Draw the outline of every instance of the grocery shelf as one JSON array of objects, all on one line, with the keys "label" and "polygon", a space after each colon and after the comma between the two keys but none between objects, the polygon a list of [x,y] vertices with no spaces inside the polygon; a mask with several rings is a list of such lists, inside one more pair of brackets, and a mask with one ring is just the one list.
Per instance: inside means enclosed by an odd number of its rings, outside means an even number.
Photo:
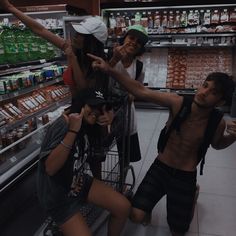
[{"label": "grocery shelf", "polygon": [[13,92],[6,94],[0,95],[0,101],[4,101],[15,98],[19,96],[24,95],[39,89],[44,88],[49,86],[60,82],[63,81],[62,77],[58,77],[60,78],[52,79],[52,80],[41,83],[34,86],[29,87],[21,89],[22,90],[17,90]]},{"label": "grocery shelf", "polygon": [[55,64],[59,62],[65,62],[65,57],[63,56],[59,57],[56,57],[52,59],[43,59],[32,61],[24,62],[13,64],[6,64],[0,65],[0,76],[17,73],[22,72],[28,70],[33,70],[38,69]]},{"label": "grocery shelf", "polygon": [[25,115],[22,119],[18,120],[15,122],[4,125],[1,128],[1,132],[3,132],[3,133],[13,129],[23,124],[28,120],[34,117],[41,116],[46,113],[52,110],[54,110],[59,107],[64,105],[70,102],[71,98],[70,96],[67,97],[59,101],[57,101],[51,104],[46,107],[39,110],[40,111],[33,112],[35,113]]}]

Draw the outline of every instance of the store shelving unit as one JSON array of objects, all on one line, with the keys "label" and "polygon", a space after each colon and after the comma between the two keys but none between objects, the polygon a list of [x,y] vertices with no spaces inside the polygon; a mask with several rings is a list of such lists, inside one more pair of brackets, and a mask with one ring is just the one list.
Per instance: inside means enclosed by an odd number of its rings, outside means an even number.
[{"label": "store shelving unit", "polygon": [[[35,177],[41,143],[44,135],[48,126],[62,113],[64,109],[70,105],[71,100],[70,93],[54,99],[47,100],[44,105],[27,113],[23,112],[23,116],[6,123],[0,126],[0,188],[0,197],[1,201],[0,206],[0,225],[6,225],[8,221],[14,220],[23,209],[30,212],[27,208],[36,207],[38,210],[38,215],[35,227],[35,231],[44,219],[44,214],[41,210],[36,196]],[[58,73],[55,72],[54,76],[47,76],[32,80],[33,82],[28,86],[22,85],[13,89],[1,90],[0,99],[0,108],[3,109],[5,104],[10,103],[18,107],[18,100],[53,87],[58,88],[63,88],[62,71],[65,67],[65,57],[61,51],[57,50],[54,57],[49,58],[39,57],[35,59],[26,61],[18,61],[15,63],[5,62],[0,64],[0,81],[6,81],[8,77],[12,77],[27,72],[36,74],[48,70],[45,68],[53,67],[58,69]],[[48,29],[55,30],[63,37],[63,16],[67,15],[66,10],[57,10],[57,5],[53,11],[43,11],[44,7],[35,7],[31,10],[40,10],[40,12],[26,12],[32,17],[47,21],[46,19],[55,19],[48,22],[57,22],[55,27],[49,25]],[[34,123],[34,127],[30,129],[22,136],[3,146],[3,138],[11,134],[13,129],[19,131],[19,127],[24,127],[25,124],[31,124]],[[19,21],[9,13],[0,14],[0,21],[2,22],[7,18],[9,22],[14,23]],[[49,122],[45,123],[42,118],[49,115]]]},{"label": "store shelving unit", "polygon": [[[235,53],[236,49],[236,20],[229,20],[233,15],[236,9],[236,5],[234,1],[216,2],[191,1],[187,4],[180,1],[175,1],[129,2],[121,3],[121,1],[117,1],[113,3],[105,1],[101,5],[101,14],[109,29],[109,37],[107,43],[108,48],[112,47],[114,42],[119,42],[125,33],[128,25],[137,24],[141,24],[146,28],[149,35],[149,40],[146,46],[146,51],[142,59],[144,63],[146,75],[144,81],[145,85],[152,89],[175,92],[181,95],[186,94],[192,96],[200,84],[205,78],[207,74],[217,70],[231,74],[235,77],[236,71],[234,66],[236,59]],[[210,23],[206,23],[206,19],[204,15],[206,12],[210,12]],[[218,16],[218,23],[213,22],[215,11]],[[148,106],[147,103],[141,101],[143,107],[153,107],[153,105]],[[207,64],[204,60],[200,64],[199,59],[209,58]],[[223,22],[223,12],[227,15],[228,19]],[[212,62],[211,57],[215,56],[218,64]],[[185,11],[185,21],[180,20]],[[176,24],[177,14],[180,18]],[[155,73],[146,70],[157,70]],[[209,69],[205,66],[209,63]],[[192,11],[192,16],[189,15]]]}]

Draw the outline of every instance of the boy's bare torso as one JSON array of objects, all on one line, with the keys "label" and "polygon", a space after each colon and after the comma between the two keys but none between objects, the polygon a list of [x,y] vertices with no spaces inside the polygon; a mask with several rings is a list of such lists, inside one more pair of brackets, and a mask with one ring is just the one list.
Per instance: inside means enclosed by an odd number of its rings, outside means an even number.
[{"label": "boy's bare torso", "polygon": [[199,147],[202,141],[203,141],[204,135],[208,120],[208,117],[202,117],[196,118],[192,112],[187,119],[181,124],[180,132],[173,130],[171,133],[166,146],[164,152],[159,154],[158,158],[169,166],[179,169],[187,171],[192,171],[196,170],[196,167],[198,163],[198,159],[197,155]]}]

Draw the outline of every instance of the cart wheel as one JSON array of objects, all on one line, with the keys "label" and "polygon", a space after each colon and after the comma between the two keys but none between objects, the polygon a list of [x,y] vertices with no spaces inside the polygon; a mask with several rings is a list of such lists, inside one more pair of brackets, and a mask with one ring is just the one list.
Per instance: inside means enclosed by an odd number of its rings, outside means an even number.
[{"label": "cart wheel", "polygon": [[58,226],[56,224],[52,219],[50,219],[47,226],[44,231],[43,234],[45,236],[63,236],[63,234],[60,230]]}]

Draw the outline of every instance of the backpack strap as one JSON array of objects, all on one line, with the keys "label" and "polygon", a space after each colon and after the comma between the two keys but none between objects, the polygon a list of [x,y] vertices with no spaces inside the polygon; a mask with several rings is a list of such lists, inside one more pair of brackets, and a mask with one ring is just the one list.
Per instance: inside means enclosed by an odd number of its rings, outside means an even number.
[{"label": "backpack strap", "polygon": [[215,132],[223,116],[223,112],[217,109],[214,109],[211,113],[209,118],[207,126],[205,132],[203,141],[198,150],[198,162],[200,162],[201,160],[200,167],[200,175],[204,174],[203,173],[203,169],[205,162],[205,156],[208,149],[210,145],[215,134]]},{"label": "backpack strap", "polygon": [[178,132],[180,131],[180,127],[182,122],[186,119],[188,115],[191,111],[191,107],[193,99],[193,97],[187,96],[183,96],[183,101],[180,109],[176,116],[174,118],[169,127],[165,126],[161,131],[158,141],[157,148],[158,146],[158,152],[163,152],[168,141],[170,135],[173,129],[174,129]]},{"label": "backpack strap", "polygon": [[137,80],[141,73],[143,68],[143,62],[137,59],[136,62],[136,71],[135,80]]}]

